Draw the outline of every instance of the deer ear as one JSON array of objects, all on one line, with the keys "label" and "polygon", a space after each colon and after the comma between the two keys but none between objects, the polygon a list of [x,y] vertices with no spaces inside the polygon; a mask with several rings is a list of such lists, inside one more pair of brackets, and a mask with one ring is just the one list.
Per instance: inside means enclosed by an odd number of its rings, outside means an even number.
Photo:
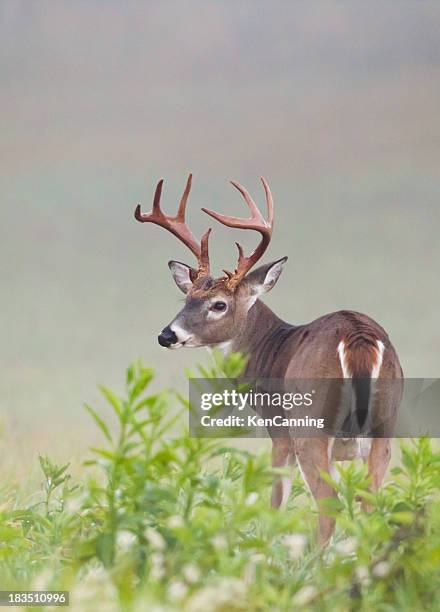
[{"label": "deer ear", "polygon": [[282,271],[283,264],[288,260],[287,256],[276,261],[262,266],[251,272],[245,277],[247,282],[249,283],[255,293],[259,294],[268,292],[274,287]]},{"label": "deer ear", "polygon": [[167,262],[175,282],[178,287],[182,292],[186,294],[193,285],[191,278],[196,272],[194,269],[187,265],[177,261],[171,261]]}]

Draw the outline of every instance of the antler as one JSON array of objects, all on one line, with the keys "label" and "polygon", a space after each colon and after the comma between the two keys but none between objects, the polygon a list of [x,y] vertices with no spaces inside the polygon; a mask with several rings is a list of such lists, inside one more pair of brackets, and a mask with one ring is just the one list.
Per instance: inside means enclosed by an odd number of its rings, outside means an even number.
[{"label": "antler", "polygon": [[231,288],[235,287],[262,256],[266,250],[270,242],[273,228],[273,200],[268,183],[262,176],[261,180],[265,191],[268,217],[267,220],[265,219],[247,190],[242,185],[232,180],[231,183],[243,196],[251,212],[251,217],[247,219],[224,215],[202,207],[203,211],[224,225],[234,228],[255,230],[259,232],[262,237],[260,242],[253,252],[247,258],[244,254],[242,246],[238,242],[236,243],[239,253],[239,257],[237,267],[234,273],[225,271],[229,279],[228,284]]},{"label": "antler", "polygon": [[196,239],[185,221],[185,214],[186,206],[192,183],[192,174],[190,173],[188,177],[186,186],[180,202],[177,214],[174,216],[165,215],[160,206],[160,200],[164,180],[160,179],[156,187],[153,203],[152,211],[148,213],[142,213],[140,204],[137,205],[135,212],[135,217],[138,222],[150,222],[160,226],[169,231],[187,246],[196,257],[198,261],[198,271],[194,271],[192,275],[192,281],[199,277],[209,275],[210,270],[208,244],[210,229],[202,236],[200,244]]}]

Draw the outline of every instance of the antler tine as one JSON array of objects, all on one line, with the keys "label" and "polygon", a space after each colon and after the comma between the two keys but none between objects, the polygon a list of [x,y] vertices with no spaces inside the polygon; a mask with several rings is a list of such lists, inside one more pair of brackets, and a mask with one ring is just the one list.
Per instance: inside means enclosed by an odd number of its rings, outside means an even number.
[{"label": "antler tine", "polygon": [[158,224],[159,219],[164,219],[165,217],[160,207],[160,203],[161,195],[164,179],[162,177],[158,182],[156,187],[153,202],[152,212],[144,213],[141,212],[141,204],[139,203],[137,204],[135,212],[135,218],[140,222],[152,222]]},{"label": "antler tine", "polygon": [[192,184],[192,173],[189,173],[186,186],[179,204],[178,212],[176,218],[184,223],[185,217],[186,206],[189,194],[191,190]]},{"label": "antler tine", "polygon": [[163,185],[164,180],[162,177],[157,184],[154,196],[153,205],[153,212],[159,215],[163,215],[163,214],[160,208],[160,202]]},{"label": "antler tine", "polygon": [[274,211],[273,198],[268,184],[265,178],[264,177],[260,177],[262,183],[265,191],[267,208],[268,220],[268,222],[272,227],[273,223]]},{"label": "antler tine", "polygon": [[203,211],[221,223],[227,226],[242,229],[254,229],[259,232],[262,224],[266,224],[266,221],[249,193],[240,183],[231,180],[231,183],[243,196],[251,212],[251,217],[247,219],[221,214],[206,208],[202,208]]},{"label": "antler tine", "polygon": [[140,204],[137,205],[135,212],[135,218],[141,222],[150,222],[160,226],[169,231],[188,247],[197,258],[199,263],[199,269],[196,276],[209,275],[209,264],[208,241],[210,229],[203,237],[201,243],[198,242],[185,221],[185,214],[186,206],[192,183],[192,174],[190,173],[187,180],[186,186],[179,204],[178,213],[174,216],[166,215],[162,210],[160,206],[160,201],[164,179],[160,179],[156,187],[153,203],[152,211],[146,213],[142,213]]},{"label": "antler tine", "polygon": [[209,238],[211,231],[210,227],[201,238],[201,250],[199,270],[203,275],[209,274],[209,253],[208,244]]},{"label": "antler tine", "polygon": [[261,213],[256,204],[252,198],[247,190],[239,183],[235,181],[230,181],[233,186],[242,194],[249,208],[251,213],[251,217],[254,219],[261,219],[262,217]]},{"label": "antler tine", "polygon": [[240,244],[236,243],[239,253],[239,257],[237,267],[234,274],[227,273],[229,286],[233,287],[239,283],[240,281],[262,256],[270,243],[273,226],[273,199],[268,184],[265,179],[261,177],[266,197],[267,211],[268,219],[266,220],[252,198],[247,190],[239,183],[235,181],[230,182],[243,196],[249,208],[251,214],[251,218],[245,219],[221,214],[206,208],[202,208],[203,211],[224,225],[234,228],[243,229],[251,229],[257,231],[261,234],[261,238],[260,242],[250,256],[246,257]]}]

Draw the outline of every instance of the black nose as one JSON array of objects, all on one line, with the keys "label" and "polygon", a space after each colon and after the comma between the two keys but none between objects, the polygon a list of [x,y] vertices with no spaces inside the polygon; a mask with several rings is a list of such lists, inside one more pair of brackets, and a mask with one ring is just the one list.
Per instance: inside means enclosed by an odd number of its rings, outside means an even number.
[{"label": "black nose", "polygon": [[171,329],[168,325],[166,328],[164,328],[158,337],[158,341],[160,345],[164,347],[168,347],[172,345],[173,344],[177,343],[178,340],[176,334]]}]

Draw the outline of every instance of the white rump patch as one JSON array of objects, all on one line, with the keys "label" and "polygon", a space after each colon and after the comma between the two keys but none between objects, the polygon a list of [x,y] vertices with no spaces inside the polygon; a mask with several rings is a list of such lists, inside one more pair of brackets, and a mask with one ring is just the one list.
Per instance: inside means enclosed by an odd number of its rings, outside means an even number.
[{"label": "white rump patch", "polygon": [[351,378],[351,373],[349,372],[346,360],[345,348],[345,344],[344,341],[340,341],[339,345],[338,346],[338,352],[342,370],[344,379],[345,378]]},{"label": "white rump patch", "polygon": [[[378,340],[377,339],[376,360],[372,367],[370,375],[371,378],[378,378],[382,364],[383,359],[383,355],[385,347],[382,341]],[[338,348],[338,352],[344,379],[345,378],[351,378],[352,374],[348,369],[346,356],[345,345],[344,341],[340,341]]]},{"label": "white rump patch", "polygon": [[382,341],[378,340],[377,343],[378,347],[377,354],[377,359],[375,364],[372,369],[371,374],[371,378],[378,378],[382,364],[383,359],[383,355],[385,347]]},{"label": "white rump patch", "polygon": [[[378,379],[383,361],[383,355],[385,347],[382,341],[377,340],[376,358],[373,364],[371,364],[370,379]],[[337,349],[344,379],[352,378],[353,374],[349,369],[347,363],[347,355],[344,341],[340,341]],[[341,406],[349,406],[352,411],[354,398],[352,385],[347,381],[344,385],[343,392],[343,398],[341,402]],[[365,461],[367,460],[370,452],[370,445],[367,438],[365,443],[358,439],[358,448],[357,455]],[[371,418],[371,407],[375,392],[375,386],[374,382],[370,382],[370,394],[366,426]],[[341,410],[340,408],[337,423],[337,427],[341,427],[346,417],[354,418],[354,412],[345,415],[347,409]]]}]

